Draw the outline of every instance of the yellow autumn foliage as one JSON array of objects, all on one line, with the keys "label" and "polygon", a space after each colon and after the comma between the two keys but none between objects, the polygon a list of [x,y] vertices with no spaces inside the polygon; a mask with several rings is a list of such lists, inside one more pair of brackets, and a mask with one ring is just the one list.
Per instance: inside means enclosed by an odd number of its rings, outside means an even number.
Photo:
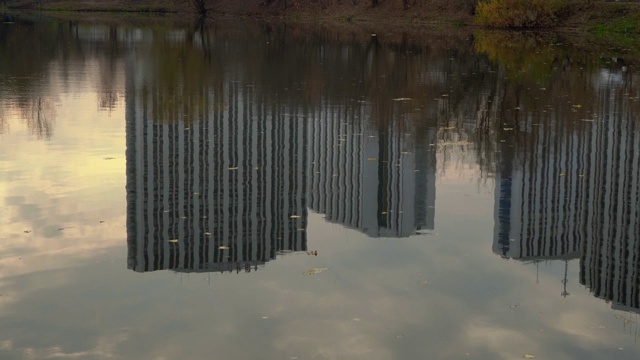
[{"label": "yellow autumn foliage", "polygon": [[569,0],[491,0],[478,3],[476,10],[476,20],[479,25],[496,28],[538,28],[554,26],[565,15],[569,7]]}]

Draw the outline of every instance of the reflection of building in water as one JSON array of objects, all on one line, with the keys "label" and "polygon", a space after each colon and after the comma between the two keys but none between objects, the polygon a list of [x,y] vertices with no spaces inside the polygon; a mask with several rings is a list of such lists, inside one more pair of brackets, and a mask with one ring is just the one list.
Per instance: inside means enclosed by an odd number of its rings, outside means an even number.
[{"label": "reflection of building in water", "polygon": [[612,302],[616,308],[639,310],[640,306],[640,124],[630,115],[632,111],[628,106],[629,102],[608,86],[599,91],[597,105],[602,109],[594,117],[597,121],[587,121],[583,130],[569,129],[569,125],[551,119],[529,134],[532,141],[521,154],[515,156],[509,142],[503,143],[499,172],[496,178],[494,252],[502,256],[520,259],[544,259],[580,257],[580,280],[595,296]]},{"label": "reflection of building in water", "polygon": [[428,145],[435,142],[435,128],[428,133],[428,139],[421,139],[417,145],[412,133],[398,129],[398,123],[393,123],[387,127],[385,132],[376,129],[366,121],[365,111],[345,110],[339,107],[334,111],[319,114],[311,126],[310,144],[312,157],[310,161],[310,205],[312,209],[325,214],[327,220],[359,229],[371,236],[405,237],[414,234],[417,229],[434,229],[435,181],[435,152]]},{"label": "reflection of building in water", "polygon": [[[191,123],[180,121],[157,123],[155,111],[160,107],[159,100],[164,94],[154,93],[154,86],[146,87],[145,78],[129,68],[126,93],[128,240],[128,268],[141,272],[166,269],[181,271],[219,271],[249,269],[273,259],[281,252],[306,250],[306,147],[307,125],[304,119],[293,119],[282,114],[275,108],[268,113],[264,107],[248,105],[256,102],[250,89],[239,87],[236,82],[204,93],[197,111],[183,112],[183,103],[176,107],[174,120],[201,113],[202,119]],[[161,101],[179,103],[178,96]]]},{"label": "reflection of building in water", "polygon": [[[588,230],[588,235],[583,245],[580,266],[580,282],[591,290],[594,295],[611,302],[616,308],[640,310],[640,123],[630,107],[631,101],[619,91],[610,84],[600,83],[597,102],[603,104],[598,116],[599,120],[591,134],[594,151],[588,153],[588,164],[590,165],[585,175],[585,202],[590,205],[584,221]],[[608,76],[609,81],[615,78]]]},{"label": "reflection of building in water", "polygon": [[[526,157],[516,158],[510,143],[506,142],[501,144],[501,158],[496,177],[495,204],[494,211],[495,225],[493,250],[501,256],[525,260],[540,258],[575,258],[579,256],[580,242],[584,234],[581,217],[585,212],[584,194],[580,189],[585,179],[579,176],[584,170],[586,152],[590,145],[587,139],[576,134],[559,134],[559,137],[547,136],[539,136],[526,150]],[[538,130],[542,133],[551,130],[541,125]],[[567,141],[560,139],[566,135]]]}]

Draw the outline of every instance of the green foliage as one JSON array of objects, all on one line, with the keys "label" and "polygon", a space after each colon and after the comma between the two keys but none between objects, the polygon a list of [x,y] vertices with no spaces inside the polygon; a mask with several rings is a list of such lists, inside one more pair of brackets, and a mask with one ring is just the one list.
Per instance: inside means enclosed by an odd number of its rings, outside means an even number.
[{"label": "green foliage", "polygon": [[590,28],[591,32],[599,34],[604,33],[609,33],[628,34],[628,35],[640,33],[640,14],[636,14],[627,16],[617,19],[612,19],[609,23],[601,25],[596,26],[591,29]]},{"label": "green foliage", "polygon": [[479,25],[497,28],[533,28],[550,27],[556,25],[561,17],[565,16],[569,6],[569,0],[490,0],[488,1],[479,3],[476,8],[476,20]]}]

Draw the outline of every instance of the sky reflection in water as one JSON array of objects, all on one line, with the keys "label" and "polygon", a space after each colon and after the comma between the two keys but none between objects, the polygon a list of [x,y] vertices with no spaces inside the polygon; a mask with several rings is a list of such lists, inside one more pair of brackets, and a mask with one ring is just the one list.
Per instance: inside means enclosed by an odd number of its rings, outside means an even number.
[{"label": "sky reflection in water", "polygon": [[2,202],[0,261],[0,358],[80,357],[85,358],[259,358],[292,359],[521,358],[528,353],[540,358],[637,358],[638,352],[640,154],[637,75],[633,64],[623,58],[595,58],[586,51],[557,38],[502,39],[503,34],[452,34],[451,38],[419,33],[371,37],[369,32],[295,28],[260,24],[213,24],[171,28],[91,25],[52,21],[2,25],[0,70],[0,198]]}]

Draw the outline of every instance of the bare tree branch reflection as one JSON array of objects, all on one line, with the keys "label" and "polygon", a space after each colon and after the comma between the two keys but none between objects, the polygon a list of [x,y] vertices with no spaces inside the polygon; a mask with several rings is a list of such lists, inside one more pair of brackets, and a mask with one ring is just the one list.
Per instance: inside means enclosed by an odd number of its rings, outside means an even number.
[{"label": "bare tree branch reflection", "polygon": [[44,97],[37,97],[29,99],[29,103],[22,109],[24,121],[25,121],[30,134],[37,136],[38,139],[44,139],[49,140],[53,134],[55,115],[55,109],[51,100]]}]

